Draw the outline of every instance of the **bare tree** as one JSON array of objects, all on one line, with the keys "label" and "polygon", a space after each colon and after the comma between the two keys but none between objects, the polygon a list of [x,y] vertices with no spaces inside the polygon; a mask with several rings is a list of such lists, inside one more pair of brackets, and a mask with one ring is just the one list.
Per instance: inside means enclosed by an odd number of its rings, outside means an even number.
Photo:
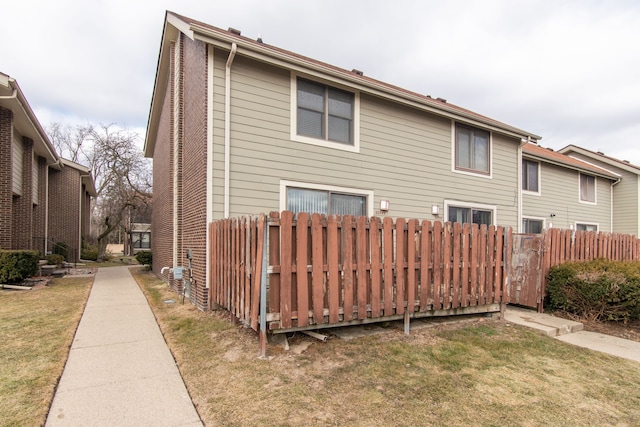
[{"label": "bare tree", "polygon": [[47,128],[47,132],[57,153],[63,157],[76,163],[82,163],[86,156],[83,150],[87,148],[85,143],[92,128],[92,125],[79,126],[73,127],[54,122]]},{"label": "bare tree", "polygon": [[98,196],[92,206],[92,222],[97,225],[97,237],[99,259],[104,257],[109,236],[115,231],[121,229],[127,234],[130,230],[130,218],[132,211],[148,209],[151,198],[151,170],[149,161],[144,158],[138,145],[139,136],[131,130],[119,128],[113,124],[107,125],[102,124],[71,127],[53,123],[48,129],[53,144],[63,155],[67,154],[71,156],[71,160],[85,165],[91,168]]}]

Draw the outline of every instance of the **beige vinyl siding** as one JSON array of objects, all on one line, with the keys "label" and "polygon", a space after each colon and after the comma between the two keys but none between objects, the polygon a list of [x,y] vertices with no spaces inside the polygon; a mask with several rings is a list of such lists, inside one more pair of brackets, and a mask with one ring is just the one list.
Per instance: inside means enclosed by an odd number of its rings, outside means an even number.
[{"label": "beige vinyl siding", "polygon": [[24,162],[23,160],[24,154],[22,138],[14,129],[12,147],[12,161],[13,165],[12,172],[12,189],[14,194],[17,195],[22,196],[23,192],[23,168]]},{"label": "beige vinyl siding", "polygon": [[[599,231],[610,231],[611,217],[611,181],[600,177],[596,177],[596,196],[597,204],[587,204],[579,202],[579,171],[565,168],[540,161],[540,196],[523,193],[523,217],[545,218],[547,228],[551,222],[554,228],[569,228],[576,223],[599,224]],[[552,212],[555,216],[551,217]]]},{"label": "beige vinyl siding", "polygon": [[[364,93],[360,95],[360,153],[291,141],[290,133],[290,72],[237,56],[232,67],[230,197],[230,216],[279,210],[280,180],[362,189],[374,192],[374,211],[382,198],[391,201],[388,215],[442,220],[445,216],[432,217],[431,205],[438,204],[443,214],[444,199],[496,205],[499,224],[517,226],[517,141],[493,134],[493,179],[452,172],[452,124],[450,120],[376,98]],[[227,53],[216,49],[214,79],[214,217],[220,218],[223,193],[224,119],[224,69]]]},{"label": "beige vinyl siding", "polygon": [[639,186],[638,184],[639,176],[630,172],[621,170],[614,171],[621,175],[621,181],[613,187],[614,196],[613,207],[614,215],[613,220],[615,232],[619,233],[639,235],[640,233],[639,224],[640,220],[638,216],[640,211],[639,206]]},{"label": "beige vinyl siding", "polygon": [[613,220],[614,226],[613,232],[628,234],[640,235],[640,202],[639,198],[640,188],[640,169],[637,174],[587,156],[582,155],[578,153],[570,153],[571,156],[590,163],[620,175],[622,180],[614,186],[614,204],[613,202],[614,216]]}]

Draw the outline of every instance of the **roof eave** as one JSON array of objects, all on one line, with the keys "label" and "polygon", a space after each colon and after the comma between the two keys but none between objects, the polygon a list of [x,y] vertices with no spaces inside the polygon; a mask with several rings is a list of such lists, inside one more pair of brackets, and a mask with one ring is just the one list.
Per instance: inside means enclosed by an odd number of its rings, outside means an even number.
[{"label": "roof eave", "polygon": [[144,146],[143,150],[145,157],[153,157],[158,128],[163,101],[170,71],[170,50],[169,46],[171,42],[176,40],[179,32],[178,28],[179,26],[174,15],[167,11],[160,45],[153,91],[149,114]]},{"label": "roof eave", "polygon": [[637,175],[640,175],[640,168],[632,164],[627,164],[623,161],[599,154],[590,150],[571,144],[557,151],[566,155],[571,152],[576,152],[586,156],[595,160],[601,161],[607,164]]},{"label": "roof eave", "polygon": [[59,158],[48,136],[36,116],[16,80],[0,72],[4,76],[3,83],[7,82],[9,90],[15,91],[15,96],[6,98],[1,101],[0,105],[14,112],[14,124],[20,133],[34,141],[34,149],[39,156],[46,159],[48,165],[56,167],[59,162]]},{"label": "roof eave", "polygon": [[611,180],[616,180],[620,177],[608,174],[603,171],[599,172],[590,168],[582,168],[576,165],[569,163],[561,162],[557,160],[547,157],[533,153],[523,152],[523,157],[530,159],[536,160],[573,170],[590,174],[591,175],[597,176]]}]

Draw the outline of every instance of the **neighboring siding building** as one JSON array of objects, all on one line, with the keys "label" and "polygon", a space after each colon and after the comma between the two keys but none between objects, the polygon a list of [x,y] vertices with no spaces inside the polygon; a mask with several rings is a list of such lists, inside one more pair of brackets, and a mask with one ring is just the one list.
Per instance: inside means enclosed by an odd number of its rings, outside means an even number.
[{"label": "neighboring siding building", "polygon": [[45,254],[52,251],[53,243],[64,242],[76,251],[78,258],[81,236],[89,233],[89,209],[90,197],[95,195],[93,180],[89,170],[59,157],[16,81],[7,75],[0,73],[0,249],[29,249],[38,250]]},{"label": "neighboring siding building", "polygon": [[545,228],[559,228],[608,232],[612,231],[612,214],[613,190],[619,181],[619,176],[604,169],[537,145],[528,143],[523,146],[522,175],[522,193],[523,213],[521,231],[527,233],[539,233]]},{"label": "neighboring siding building", "polygon": [[202,309],[207,305],[207,224],[215,219],[283,210],[357,215],[407,217],[506,225],[517,228],[521,220],[518,164],[521,160],[521,141],[536,140],[540,137],[437,99],[417,94],[364,76],[362,72],[345,70],[244,37],[236,31],[226,31],[168,12],[165,22],[145,144],[145,155],[154,159],[153,268],[179,290],[181,285],[167,273],[174,266],[187,266],[186,249],[192,249],[193,278],[192,299]]},{"label": "neighboring siding building", "polygon": [[613,188],[613,226],[612,230],[617,233],[632,234],[638,236],[640,235],[640,167],[632,164],[627,161],[607,156],[603,153],[591,151],[574,145],[570,145],[558,151],[559,152],[576,159],[584,161],[609,171],[619,177],[620,181]]}]

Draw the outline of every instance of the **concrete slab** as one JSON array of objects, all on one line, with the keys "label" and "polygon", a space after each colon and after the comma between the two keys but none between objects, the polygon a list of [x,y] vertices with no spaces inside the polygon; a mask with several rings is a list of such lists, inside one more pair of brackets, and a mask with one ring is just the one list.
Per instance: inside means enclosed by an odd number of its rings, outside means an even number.
[{"label": "concrete slab", "polygon": [[554,337],[580,331],[584,328],[582,323],[560,318],[530,310],[508,306],[505,312],[505,320],[512,323],[532,328],[538,330],[551,337]]},{"label": "concrete slab", "polygon": [[46,426],[203,426],[201,421],[189,396],[183,381],[146,300],[126,267],[112,267],[99,270],[83,315],[70,350],[69,357],[52,403]]},{"label": "concrete slab", "polygon": [[383,327],[379,324],[370,324],[366,325],[361,325],[340,327],[331,329],[325,332],[334,335],[343,340],[348,340],[389,332],[389,327]]},{"label": "concrete slab", "polygon": [[597,351],[602,352],[623,358],[635,361],[640,363],[640,342],[633,341],[607,335],[594,332],[584,331],[574,333],[557,337],[558,340],[575,345]]}]

